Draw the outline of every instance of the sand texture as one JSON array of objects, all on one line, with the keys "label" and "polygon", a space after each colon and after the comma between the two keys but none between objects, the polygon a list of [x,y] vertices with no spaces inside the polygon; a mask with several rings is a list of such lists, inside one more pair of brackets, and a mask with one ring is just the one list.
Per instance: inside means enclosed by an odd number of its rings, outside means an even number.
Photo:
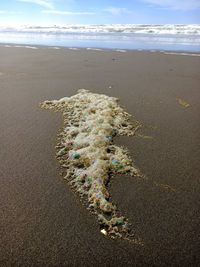
[{"label": "sand texture", "polygon": [[[0,266],[197,266],[200,261],[199,250],[199,240],[200,166],[199,162],[200,156],[199,142],[200,130],[200,79],[199,75],[200,57],[194,56],[144,52],[129,52],[53,49],[42,47],[35,49],[29,49],[22,47],[1,47],[0,46],[0,141],[1,145],[0,154]],[[55,157],[56,136],[62,125],[61,114],[43,110],[37,105],[43,101],[75,95],[79,88],[85,88],[93,92],[119,98],[120,104],[128,113],[133,115],[142,125],[135,136],[116,136],[115,144],[127,148],[136,165],[148,179],[139,179],[121,174],[114,175],[108,189],[113,202],[131,223],[131,229],[135,237],[143,240],[143,245],[132,243],[126,240],[112,240],[99,232],[97,219],[80,202],[78,197],[61,177],[59,165]],[[158,185],[169,185],[169,189]]]}]

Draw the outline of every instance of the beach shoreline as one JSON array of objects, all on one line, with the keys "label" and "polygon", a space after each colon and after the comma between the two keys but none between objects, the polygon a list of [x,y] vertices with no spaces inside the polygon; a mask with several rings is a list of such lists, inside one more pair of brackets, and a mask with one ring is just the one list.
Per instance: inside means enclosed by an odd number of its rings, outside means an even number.
[{"label": "beach shoreline", "polygon": [[105,24],[103,25],[64,25],[61,27],[55,25],[43,27],[42,25],[38,26],[34,25],[19,25],[15,27],[12,26],[8,27],[5,25],[0,27],[0,42],[8,43],[23,43],[31,45],[55,45],[65,47],[89,47],[105,49],[109,48],[112,49],[149,50],[153,49],[158,50],[183,51],[187,52],[189,51],[200,53],[200,25],[145,25],[124,24],[112,25]]},{"label": "beach shoreline", "polygon": [[[177,53],[169,52],[129,51],[125,52],[110,50],[81,49],[75,50],[67,48],[54,49],[39,46],[15,47],[9,44],[0,44],[0,108],[1,130],[0,134],[1,150],[0,224],[1,238],[0,262],[2,266],[132,266],[181,266],[197,265],[199,261],[199,220],[197,216],[199,208],[200,192],[199,180],[200,172],[199,162],[200,154],[198,147],[200,130],[199,120],[200,110],[200,81],[199,77],[200,61],[199,56],[181,56]],[[134,162],[149,179],[145,181],[127,176],[117,176],[112,178],[109,185],[112,200],[129,220],[134,234],[144,242],[143,246],[135,245],[125,240],[112,241],[101,234],[95,216],[89,213],[59,174],[58,163],[55,158],[56,137],[63,121],[59,114],[39,109],[39,103],[47,99],[51,100],[74,95],[81,87],[96,93],[100,93],[119,98],[121,106],[143,125],[135,137],[120,137],[116,139],[117,144],[127,147]],[[156,187],[151,181],[155,181],[159,184],[166,184],[174,188],[173,192]]]},{"label": "beach shoreline", "polygon": [[91,47],[71,46],[73,47],[68,46],[46,45],[39,44],[21,43],[6,43],[0,42],[0,47],[14,48],[18,48],[37,49],[53,49],[58,50],[63,49],[67,49],[76,51],[81,50],[89,50],[99,52],[114,52],[114,51],[123,53],[128,52],[139,52],[156,53],[160,53],[176,55],[185,55],[196,56],[200,56],[200,51],[192,50],[184,50],[178,49],[180,50],[160,49],[153,49],[151,48],[147,49],[143,49],[119,48],[106,48],[99,46],[95,47]]}]

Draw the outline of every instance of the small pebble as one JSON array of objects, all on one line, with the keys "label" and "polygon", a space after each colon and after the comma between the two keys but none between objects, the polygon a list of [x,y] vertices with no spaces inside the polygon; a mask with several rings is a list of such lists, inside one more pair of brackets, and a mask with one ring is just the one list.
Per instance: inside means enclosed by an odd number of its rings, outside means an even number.
[{"label": "small pebble", "polygon": [[102,228],[101,233],[106,236],[107,234],[107,232],[104,228],[103,230]]},{"label": "small pebble", "polygon": [[80,154],[76,153],[74,154],[73,155],[74,160],[75,159],[79,159],[80,158]]}]

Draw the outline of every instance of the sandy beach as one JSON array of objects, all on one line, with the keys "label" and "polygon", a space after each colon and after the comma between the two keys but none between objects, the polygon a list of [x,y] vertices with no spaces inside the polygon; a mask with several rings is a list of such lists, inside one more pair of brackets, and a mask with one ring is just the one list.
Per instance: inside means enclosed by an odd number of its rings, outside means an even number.
[{"label": "sandy beach", "polygon": [[[9,266],[197,266],[200,261],[199,248],[200,243],[199,216],[200,190],[200,151],[199,146],[200,124],[199,120],[200,114],[200,58],[198,54],[187,54],[135,51],[121,51],[82,49],[75,50],[64,48],[59,49],[44,47],[7,47],[0,45],[0,141],[1,145],[0,154],[0,266]],[[60,114],[40,109],[38,104],[45,100],[57,99],[76,94],[79,88],[88,89],[95,93],[101,93],[119,98],[123,108],[141,122],[142,126],[135,137],[118,137],[116,143],[127,147],[135,163],[148,178],[146,181],[127,176],[116,176],[110,181],[109,190],[112,200],[129,220],[135,237],[143,241],[143,246],[131,243],[126,240],[112,240],[103,236],[100,232],[96,218],[82,204],[77,196],[59,174],[59,165],[55,157],[56,136],[62,124],[62,118]],[[169,185],[174,190],[167,190],[155,185],[155,183]]]}]

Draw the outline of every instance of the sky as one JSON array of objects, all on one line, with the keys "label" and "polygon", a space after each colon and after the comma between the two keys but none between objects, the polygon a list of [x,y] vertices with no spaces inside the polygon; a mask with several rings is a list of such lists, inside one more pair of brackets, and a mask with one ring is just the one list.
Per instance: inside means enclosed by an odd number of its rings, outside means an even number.
[{"label": "sky", "polygon": [[140,24],[196,24],[200,23],[200,0],[83,0],[4,0],[0,0],[0,25],[19,25],[23,24],[46,25],[82,24],[106,24],[115,23],[123,24],[127,23]]}]

